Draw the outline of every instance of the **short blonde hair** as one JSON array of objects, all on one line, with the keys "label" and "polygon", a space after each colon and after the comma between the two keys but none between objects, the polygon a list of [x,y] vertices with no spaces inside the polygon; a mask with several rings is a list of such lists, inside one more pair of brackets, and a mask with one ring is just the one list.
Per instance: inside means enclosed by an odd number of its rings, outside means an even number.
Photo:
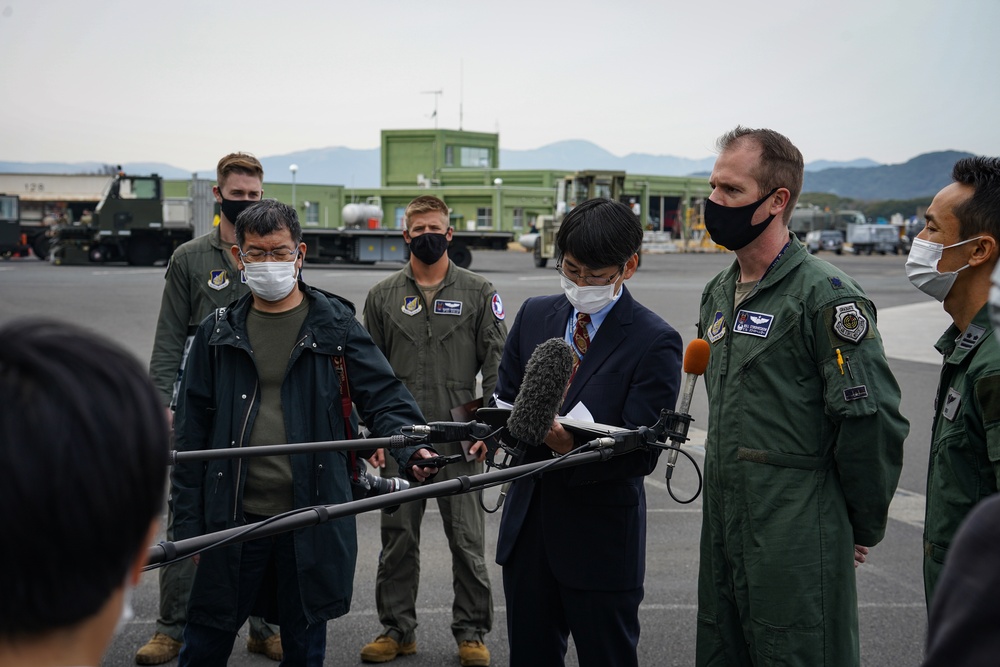
[{"label": "short blonde hair", "polygon": [[443,215],[446,225],[450,227],[450,210],[443,200],[433,195],[423,195],[412,200],[407,206],[404,213],[404,219],[407,229],[409,228],[409,221],[412,216],[429,212],[439,212]]},{"label": "short blonde hair", "polygon": [[256,157],[249,153],[241,152],[235,152],[227,155],[220,160],[217,166],[217,186],[222,187],[226,179],[232,174],[236,173],[256,177],[263,181],[264,173],[262,165]]}]

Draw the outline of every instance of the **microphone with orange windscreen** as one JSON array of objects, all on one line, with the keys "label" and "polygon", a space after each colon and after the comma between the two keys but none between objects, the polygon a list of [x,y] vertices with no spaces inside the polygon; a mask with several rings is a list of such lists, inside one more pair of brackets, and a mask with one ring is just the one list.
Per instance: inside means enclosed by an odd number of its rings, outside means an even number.
[{"label": "microphone with orange windscreen", "polygon": [[[690,407],[697,378],[706,372],[710,354],[710,346],[706,340],[699,338],[691,341],[686,348],[683,363],[683,368],[685,379],[681,400],[677,410],[679,414],[686,415]],[[671,437],[673,447],[668,456],[666,475],[667,480],[671,479],[678,454],[679,448],[686,438],[675,438]]]}]

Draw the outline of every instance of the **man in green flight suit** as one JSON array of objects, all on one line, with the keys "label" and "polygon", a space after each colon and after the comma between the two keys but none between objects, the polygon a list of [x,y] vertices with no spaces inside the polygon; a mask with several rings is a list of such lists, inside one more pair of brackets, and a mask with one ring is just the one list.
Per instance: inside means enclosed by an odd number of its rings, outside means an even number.
[{"label": "man in green flight suit", "polygon": [[[150,373],[171,419],[189,346],[197,327],[204,318],[218,308],[227,306],[249,292],[234,262],[231,249],[236,244],[235,221],[241,212],[262,198],[263,168],[257,158],[247,153],[238,152],[225,155],[217,164],[217,185],[213,187],[213,193],[220,205],[219,224],[209,232],[182,245],[174,252],[168,264],[150,365]],[[188,559],[159,569],[160,601],[156,629],[151,640],[136,652],[136,663],[146,665],[160,664],[176,658],[182,645],[188,597],[195,571],[193,563]],[[257,617],[251,617],[247,647],[251,652],[262,653],[273,660],[282,660],[279,628]],[[168,511],[167,540],[173,540],[173,515]]]},{"label": "man in green flight suit", "polygon": [[937,299],[954,321],[934,346],[944,356],[935,404],[927,482],[923,565],[926,600],[929,608],[953,537],[960,524],[978,502],[997,491],[1000,480],[1000,350],[989,315],[988,301],[993,271],[1000,251],[1000,158],[975,157],[959,160],[953,167],[953,182],[940,191],[927,209],[925,227],[914,240],[906,265],[907,276],[915,287]]},{"label": "man in green flight suit", "polygon": [[[502,300],[488,279],[454,265],[446,253],[452,233],[447,204],[435,196],[421,196],[410,202],[404,213],[404,235],[411,255],[406,267],[371,288],[364,309],[364,324],[429,421],[470,421],[472,415],[453,416],[452,409],[468,405],[476,398],[477,373],[482,373],[482,397],[493,394],[507,331]],[[453,561],[455,597],[451,630],[458,645],[460,664],[464,667],[487,667],[491,659],[483,637],[492,629],[493,609],[491,586],[485,561],[485,516],[476,493],[466,493],[439,497],[438,502]],[[376,601],[383,632],[361,650],[362,661],[382,663],[416,652],[416,601],[419,579],[420,527],[427,501],[405,502],[394,514],[381,516],[382,545],[376,583]],[[435,479],[445,480],[483,472],[484,444],[473,445],[483,451],[442,468]],[[379,450],[375,463],[386,466],[383,475],[396,476],[399,468]],[[455,455],[464,452],[458,442],[439,445],[440,454]]]},{"label": "man in green flight suit", "polygon": [[715,242],[736,252],[736,261],[707,284],[701,299],[699,333],[712,346],[706,377],[709,409],[699,581],[696,662],[698,666],[787,665],[843,667],[860,664],[855,568],[884,536],[888,509],[901,471],[903,442],[910,426],[899,412],[900,390],[889,368],[876,327],[875,309],[856,282],[828,263],[811,256],[787,227],[801,189],[804,169],[801,153],[783,134],[738,127],[718,139],[719,153],[710,180],[713,191],[705,206],[705,225]]}]

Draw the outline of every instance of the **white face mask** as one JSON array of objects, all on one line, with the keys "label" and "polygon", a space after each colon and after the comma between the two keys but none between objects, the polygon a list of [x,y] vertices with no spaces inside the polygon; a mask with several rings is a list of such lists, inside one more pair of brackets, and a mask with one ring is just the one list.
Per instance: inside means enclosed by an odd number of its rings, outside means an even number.
[{"label": "white face mask", "polygon": [[595,314],[614,301],[617,284],[613,282],[605,286],[590,286],[580,287],[562,275],[561,280],[563,289],[566,296],[575,309],[581,313]]},{"label": "white face mask", "polygon": [[913,239],[911,247],[905,266],[906,274],[911,283],[920,290],[941,302],[946,298],[957,278],[958,272],[968,268],[968,264],[952,272],[940,272],[936,269],[945,249],[956,247],[977,240],[983,237],[976,237],[948,246],[917,238]]},{"label": "white face mask", "polygon": [[263,262],[244,263],[244,273],[247,285],[253,294],[262,299],[269,302],[279,301],[289,295],[296,286],[297,278],[296,261],[263,261]]}]

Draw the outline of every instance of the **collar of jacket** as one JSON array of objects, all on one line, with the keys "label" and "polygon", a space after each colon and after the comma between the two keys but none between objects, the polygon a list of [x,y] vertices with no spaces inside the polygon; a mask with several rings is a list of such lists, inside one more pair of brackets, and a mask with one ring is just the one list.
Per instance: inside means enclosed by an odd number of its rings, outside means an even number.
[{"label": "collar of jacket", "polygon": [[959,345],[960,339],[965,336],[966,331],[960,331],[953,322],[935,344],[935,348],[943,355],[945,364],[960,364],[966,355],[973,354],[975,349],[986,339],[991,337],[994,331],[989,314],[989,305],[987,302],[976,314],[970,324],[970,328],[974,326],[984,329],[975,341],[963,347]]},{"label": "collar of jacket", "polygon": [[[454,270],[456,265],[449,259],[448,266],[445,277],[443,278],[439,289],[451,284],[455,281],[457,272]],[[412,283],[416,284],[411,265],[408,261],[402,270],[403,275]]]},{"label": "collar of jacket", "polygon": [[212,247],[220,250],[229,251],[229,247],[224,246],[221,239],[221,230],[220,226],[215,226],[209,233],[209,242]]},{"label": "collar of jacket", "polygon": [[[298,342],[317,353],[333,356],[341,356],[345,353],[346,335],[351,322],[355,321],[355,310],[353,304],[340,296],[309,286],[299,279],[298,286],[310,302],[308,314],[302,328],[303,334]],[[251,352],[246,329],[246,319],[252,304],[252,294],[248,293],[229,307],[220,321],[216,323],[209,341],[209,345],[228,345]],[[214,313],[208,317],[214,318]]]},{"label": "collar of jacket", "polygon": [[[755,293],[758,289],[764,289],[780,281],[803,262],[809,256],[805,246],[790,232],[790,239],[789,244],[777,262],[758,283],[754,289]],[[735,288],[735,284],[740,274],[739,261],[734,259],[732,264],[723,277],[722,284],[731,290]]]}]

